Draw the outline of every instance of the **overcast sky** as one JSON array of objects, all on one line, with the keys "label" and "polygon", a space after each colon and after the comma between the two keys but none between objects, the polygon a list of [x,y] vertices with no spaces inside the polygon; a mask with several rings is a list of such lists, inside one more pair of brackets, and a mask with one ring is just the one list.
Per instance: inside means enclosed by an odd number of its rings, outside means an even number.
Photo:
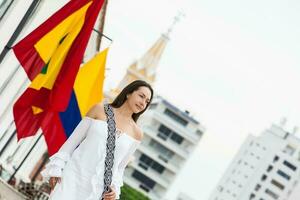
[{"label": "overcast sky", "polygon": [[[300,2],[295,0],[254,0],[250,1],[230,0],[154,0],[150,1],[140,0],[109,0],[104,34],[113,39],[106,66],[112,70],[107,71],[105,86],[106,90],[116,86],[125,74],[127,67],[136,59],[142,56],[169,27],[178,10],[182,10],[186,15],[175,27],[157,70],[157,80],[154,87],[156,92],[178,107],[184,110],[189,110],[192,114],[207,130],[194,153],[190,158],[174,183],[167,196],[171,200],[181,191],[198,200],[206,200],[214,188],[242,143],[249,133],[258,135],[273,123],[279,123],[282,117],[286,117],[288,121],[286,128],[291,131],[294,126],[300,126],[300,97],[299,92],[300,78],[300,25]],[[56,10],[63,2],[50,1],[45,4],[43,9]],[[36,20],[43,21],[44,16]]]},{"label": "overcast sky", "polygon": [[258,135],[273,123],[279,123],[282,117],[288,117],[287,129],[291,131],[294,126],[300,126],[300,97],[299,93],[300,79],[300,38],[299,14],[300,6],[300,1],[258,0],[247,1],[231,0],[187,0],[183,1],[175,0],[154,0],[150,1],[132,0],[128,1],[110,0],[108,6],[105,33],[113,39],[107,65],[111,69],[108,73],[106,88],[115,87],[124,75],[128,66],[137,59],[167,30],[178,10],[183,10],[186,16],[176,25],[158,68],[155,91],[183,110],[187,109],[205,126],[207,130],[197,149],[189,160],[173,185],[168,195],[169,199],[174,199],[179,191],[186,193],[195,199],[206,200],[214,188],[242,143],[249,133]]}]

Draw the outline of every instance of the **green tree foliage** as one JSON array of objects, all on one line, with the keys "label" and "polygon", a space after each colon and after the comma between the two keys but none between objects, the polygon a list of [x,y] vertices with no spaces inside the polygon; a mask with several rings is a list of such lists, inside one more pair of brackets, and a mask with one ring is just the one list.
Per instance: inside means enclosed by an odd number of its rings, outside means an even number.
[{"label": "green tree foliage", "polygon": [[120,200],[150,200],[150,198],[149,198],[140,192],[138,191],[126,184],[125,183],[121,189],[121,191]]}]

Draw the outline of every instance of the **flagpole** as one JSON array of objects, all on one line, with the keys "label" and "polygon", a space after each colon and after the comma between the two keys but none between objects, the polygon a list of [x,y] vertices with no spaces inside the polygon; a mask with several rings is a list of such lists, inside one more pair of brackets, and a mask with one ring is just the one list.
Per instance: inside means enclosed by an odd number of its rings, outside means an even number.
[{"label": "flagpole", "polygon": [[36,179],[40,173],[47,162],[49,158],[49,155],[47,151],[42,155],[42,162],[35,173],[34,174],[31,180],[33,182],[35,182]]},{"label": "flagpole", "polygon": [[[105,21],[106,16],[106,12],[108,3],[108,0],[105,0],[103,6],[102,11],[102,15],[100,17],[100,23],[98,29],[101,33],[103,33]],[[101,36],[102,35],[98,35],[96,42],[97,47],[96,45],[96,48],[98,52],[100,49],[102,39]]]},{"label": "flagpole", "polygon": [[113,42],[113,40],[99,31],[98,30],[94,28],[93,31],[94,31],[99,34],[99,35],[104,37],[112,42]]},{"label": "flagpole", "polygon": [[15,170],[14,172],[10,177],[8,181],[9,184],[14,178],[16,174],[24,163],[25,161],[28,157],[32,151],[39,141],[43,134],[44,133],[41,133],[38,138],[37,138],[35,142],[32,146],[29,151],[23,159],[21,163],[19,165]]},{"label": "flagpole", "polygon": [[1,64],[4,58],[8,52],[11,48],[13,44],[16,40],[20,34],[22,30],[26,24],[28,20],[39,4],[41,0],[33,0],[33,1],[28,9],[20,22],[17,27],[13,34],[5,46],[0,55],[0,64]]},{"label": "flagpole", "polygon": [[11,135],[4,145],[0,151],[0,158],[4,152],[5,151],[7,147],[11,142],[15,136],[16,134],[16,129]]}]

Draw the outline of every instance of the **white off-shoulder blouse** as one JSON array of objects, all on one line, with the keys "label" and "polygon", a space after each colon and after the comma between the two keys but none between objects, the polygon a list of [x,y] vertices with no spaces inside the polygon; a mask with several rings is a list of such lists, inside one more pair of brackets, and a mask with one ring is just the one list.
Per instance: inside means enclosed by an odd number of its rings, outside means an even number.
[{"label": "white off-shoulder blouse", "polygon": [[[50,157],[50,161],[41,173],[45,180],[49,180],[50,177],[61,177],[61,183],[57,183],[50,195],[50,200],[64,200],[68,199],[77,200],[100,200],[103,191],[104,179],[104,164],[106,153],[106,141],[108,132],[107,127],[107,121],[95,119],[85,116],[82,119],[66,142],[63,144],[58,152]],[[141,142],[124,132],[120,132],[116,137],[116,142],[114,158],[112,185],[115,188],[117,199],[119,199],[120,193],[120,189],[123,184],[123,176],[125,168],[140,143]]]}]

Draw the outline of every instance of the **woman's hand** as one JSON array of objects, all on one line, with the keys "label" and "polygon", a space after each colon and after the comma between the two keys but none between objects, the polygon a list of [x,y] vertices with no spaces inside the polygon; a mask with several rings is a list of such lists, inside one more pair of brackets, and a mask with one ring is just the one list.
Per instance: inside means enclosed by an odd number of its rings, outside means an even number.
[{"label": "woman's hand", "polygon": [[110,186],[111,191],[109,193],[105,193],[104,196],[104,200],[115,200],[116,196],[115,189],[114,188]]},{"label": "woman's hand", "polygon": [[61,178],[59,177],[51,177],[49,181],[50,186],[51,188],[51,192],[53,190],[57,182],[61,183],[59,182],[61,182]]}]

